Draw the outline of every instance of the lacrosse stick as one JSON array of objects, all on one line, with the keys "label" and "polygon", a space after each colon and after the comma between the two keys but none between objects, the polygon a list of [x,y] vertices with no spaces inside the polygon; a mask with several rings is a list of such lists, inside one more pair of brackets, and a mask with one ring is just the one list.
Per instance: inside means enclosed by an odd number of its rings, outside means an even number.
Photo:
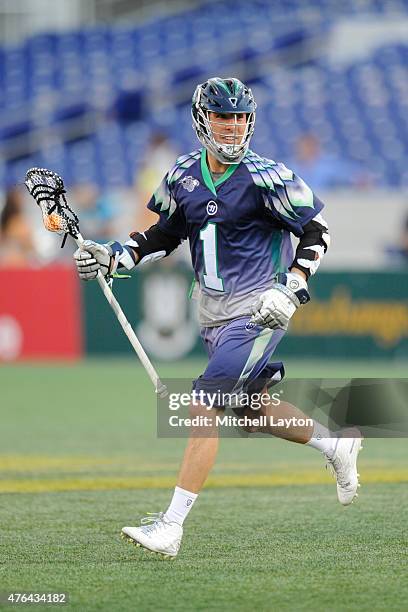
[{"label": "lacrosse stick", "polygon": [[[39,168],[32,168],[26,172],[25,185],[40,207],[42,212],[43,222],[46,229],[64,236],[62,246],[63,248],[68,235],[72,236],[79,247],[84,241],[79,229],[79,219],[67,203],[64,185],[62,178],[50,170]],[[154,385],[156,392],[161,398],[167,396],[167,389],[160,379],[114,295],[111,289],[110,285],[99,269],[97,277],[98,282],[107,300],[115,314],[122,328]]]}]

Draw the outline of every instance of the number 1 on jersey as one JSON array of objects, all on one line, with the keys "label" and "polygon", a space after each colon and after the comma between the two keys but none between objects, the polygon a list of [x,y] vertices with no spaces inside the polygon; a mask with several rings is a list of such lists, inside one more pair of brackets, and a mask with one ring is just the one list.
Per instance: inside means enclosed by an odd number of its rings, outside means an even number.
[{"label": "number 1 on jersey", "polygon": [[206,287],[217,291],[224,291],[223,279],[218,276],[217,251],[217,224],[212,222],[208,222],[204,229],[200,230],[200,239],[203,243],[203,254],[205,271],[203,276],[204,282]]}]

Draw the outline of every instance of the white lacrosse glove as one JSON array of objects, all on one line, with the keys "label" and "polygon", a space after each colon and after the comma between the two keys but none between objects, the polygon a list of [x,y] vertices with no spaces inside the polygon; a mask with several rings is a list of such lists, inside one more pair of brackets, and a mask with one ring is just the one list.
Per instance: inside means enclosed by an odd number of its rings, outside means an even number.
[{"label": "white lacrosse glove", "polygon": [[129,270],[136,266],[136,262],[130,248],[122,245],[118,242],[113,242],[106,244],[102,244],[89,240],[85,240],[73,255],[80,279],[85,281],[96,279],[99,269],[104,276],[109,276],[115,273],[118,267],[121,266]]},{"label": "white lacrosse glove", "polygon": [[291,318],[298,307],[302,304],[308,302],[310,298],[307,288],[307,283],[300,275],[293,273],[279,274],[277,281],[271,288],[259,296],[258,300],[251,306],[251,322],[255,324],[264,326],[273,329],[280,329],[287,330]]}]

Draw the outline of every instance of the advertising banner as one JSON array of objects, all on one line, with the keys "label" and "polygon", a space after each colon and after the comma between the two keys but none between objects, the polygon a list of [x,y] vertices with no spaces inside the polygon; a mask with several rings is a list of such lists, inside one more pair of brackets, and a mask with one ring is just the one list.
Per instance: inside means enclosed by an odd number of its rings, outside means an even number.
[{"label": "advertising banner", "polygon": [[22,359],[78,359],[82,352],[80,297],[79,281],[73,267],[53,266],[36,270],[32,269],[4,268],[0,269],[0,363]]},{"label": "advertising banner", "polygon": [[[113,290],[134,330],[146,351],[152,358],[169,360],[182,358],[192,354],[202,354],[198,326],[196,319],[196,303],[188,298],[192,277],[191,270],[182,264],[176,267],[165,262],[164,264],[143,268],[134,273],[130,279],[114,281]],[[88,354],[100,354],[109,353],[120,354],[127,353],[131,354],[133,350],[112,311],[101,292],[97,283],[82,283],[84,311],[85,349]]]},{"label": "advertising banner", "polygon": [[[297,358],[310,357],[324,359],[383,359],[408,357],[408,278],[403,272],[388,273],[352,272],[326,273],[322,272],[310,280],[311,301],[296,312],[291,322],[290,329],[278,347],[279,356]],[[154,358],[177,359],[191,355],[204,355],[199,336],[196,315],[197,303],[187,298],[193,274],[190,269],[181,265],[176,266],[166,264],[151,266],[137,271],[130,280],[115,281],[114,291],[146,350]],[[132,350],[118,323],[95,283],[83,284],[85,312],[86,346],[87,353],[128,353]]]},{"label": "advertising banner", "polygon": [[408,358],[408,278],[404,272],[355,272],[333,273],[322,273],[311,279],[310,284],[312,300],[307,306],[298,310],[292,320],[289,334],[282,343],[282,354],[295,356],[297,354],[323,358],[354,358],[358,359],[375,358]]}]

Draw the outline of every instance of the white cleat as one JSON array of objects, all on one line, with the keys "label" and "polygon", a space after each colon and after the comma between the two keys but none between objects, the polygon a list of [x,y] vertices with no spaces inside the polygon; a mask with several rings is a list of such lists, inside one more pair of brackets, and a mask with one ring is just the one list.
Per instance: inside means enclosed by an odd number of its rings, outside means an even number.
[{"label": "white cleat", "polygon": [[149,513],[145,518],[141,519],[141,527],[124,527],[121,533],[121,537],[138,546],[140,546],[154,553],[159,553],[165,558],[174,558],[178,553],[181,543],[183,532],[182,526],[174,522],[170,522],[166,519],[165,513]]},{"label": "white cleat", "polygon": [[[357,460],[358,454],[362,447],[362,437],[343,437],[338,439],[335,449],[334,455],[331,457],[325,454],[327,461],[327,465],[337,479],[337,494],[339,502],[345,506],[351,504],[356,497],[358,497],[357,490],[360,486],[359,481],[359,475],[357,472]],[[353,433],[359,433],[354,430]]]}]

